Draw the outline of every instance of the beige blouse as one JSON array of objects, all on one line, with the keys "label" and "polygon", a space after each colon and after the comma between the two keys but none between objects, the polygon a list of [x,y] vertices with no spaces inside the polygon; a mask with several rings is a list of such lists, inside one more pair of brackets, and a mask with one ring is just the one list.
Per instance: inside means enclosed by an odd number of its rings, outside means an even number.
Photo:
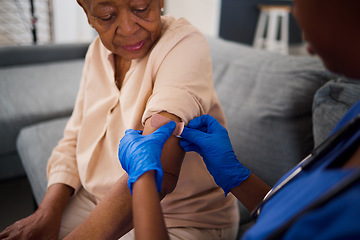
[{"label": "beige blouse", "polygon": [[[100,201],[113,185],[125,172],[122,168],[117,156],[119,143],[124,134],[125,130],[130,128],[142,130],[146,119],[159,112],[166,111],[180,117],[186,124],[192,119],[203,114],[210,114],[225,125],[225,118],[214,89],[211,60],[209,49],[206,39],[198,30],[183,19],[177,20],[171,17],[162,17],[162,35],[158,42],[144,58],[131,61],[131,66],[125,77],[120,92],[114,81],[114,63],[112,53],[104,47],[98,37],[90,46],[86,57],[79,91],[73,113],[66,126],[63,137],[53,151],[48,163],[48,186],[57,183],[67,184],[77,190],[82,187]],[[195,153],[187,153],[183,162],[178,183],[174,191],[163,199],[162,205],[166,223],[168,227],[177,227],[186,226],[208,228],[218,228],[229,227],[237,224],[239,219],[236,202],[231,194],[225,198],[222,190],[215,183],[199,155]]]}]

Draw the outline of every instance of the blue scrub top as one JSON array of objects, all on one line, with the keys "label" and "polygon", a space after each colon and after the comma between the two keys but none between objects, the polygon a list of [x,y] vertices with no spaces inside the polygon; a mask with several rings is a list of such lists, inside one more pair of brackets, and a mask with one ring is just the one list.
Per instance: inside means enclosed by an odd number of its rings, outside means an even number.
[{"label": "blue scrub top", "polygon": [[[243,236],[243,239],[266,239],[272,233],[285,223],[300,211],[316,200],[326,191],[331,188],[345,177],[354,172],[354,169],[329,168],[329,164],[346,148],[348,143],[360,137],[360,129],[348,139],[344,139],[342,143],[327,154],[309,169],[301,172],[290,182],[286,185],[265,204],[261,213],[253,227]],[[341,194],[336,196],[324,205],[304,215],[292,225],[285,233],[282,239],[360,239],[360,183],[358,182]],[[332,133],[339,129],[350,120],[360,113],[360,101],[358,101],[339,122]],[[293,172],[294,168],[282,178],[279,183]]]}]

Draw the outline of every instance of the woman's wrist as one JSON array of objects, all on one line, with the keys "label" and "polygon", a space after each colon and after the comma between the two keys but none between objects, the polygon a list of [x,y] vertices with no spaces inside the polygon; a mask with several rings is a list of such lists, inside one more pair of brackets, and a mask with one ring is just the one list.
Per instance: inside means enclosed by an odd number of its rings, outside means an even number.
[{"label": "woman's wrist", "polygon": [[73,193],[74,189],[64,184],[55,184],[51,186],[50,186],[47,191],[42,201],[39,206],[37,212],[40,212],[45,215],[50,217],[55,216],[61,216],[66,205],[68,200]]}]

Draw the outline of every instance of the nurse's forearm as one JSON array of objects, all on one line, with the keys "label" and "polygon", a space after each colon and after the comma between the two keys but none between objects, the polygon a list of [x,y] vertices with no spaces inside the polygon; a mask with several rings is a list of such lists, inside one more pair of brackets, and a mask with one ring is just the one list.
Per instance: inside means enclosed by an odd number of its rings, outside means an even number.
[{"label": "nurse's forearm", "polygon": [[133,211],[135,234],[137,240],[147,239],[145,240],[157,239],[155,240],[169,239],[164,220],[160,204],[160,200],[156,185],[153,171],[148,171],[139,177],[139,179],[134,183],[133,188]]},{"label": "nurse's forearm", "polygon": [[238,186],[233,188],[230,190],[235,197],[247,208],[250,212],[254,210],[257,206],[263,199],[268,192],[270,191],[271,187],[269,186],[258,177],[255,175],[251,173],[249,177],[245,180]]},{"label": "nurse's forearm", "polygon": [[96,207],[85,221],[72,232],[64,239],[117,239],[125,234],[133,228],[132,221],[132,199],[127,183],[128,177],[124,174],[114,185],[106,196]]}]

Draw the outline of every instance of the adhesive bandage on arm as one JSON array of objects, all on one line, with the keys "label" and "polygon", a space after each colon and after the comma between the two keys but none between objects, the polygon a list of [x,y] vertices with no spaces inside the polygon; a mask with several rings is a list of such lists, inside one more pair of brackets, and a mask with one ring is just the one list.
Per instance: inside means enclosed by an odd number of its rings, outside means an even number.
[{"label": "adhesive bandage on arm", "polygon": [[[154,128],[158,128],[166,124],[172,120],[159,114],[154,114],[151,118],[151,120],[150,125]],[[184,122],[176,122],[176,126],[174,131],[173,134],[174,135],[178,137],[180,136],[183,130],[184,126]]]}]

